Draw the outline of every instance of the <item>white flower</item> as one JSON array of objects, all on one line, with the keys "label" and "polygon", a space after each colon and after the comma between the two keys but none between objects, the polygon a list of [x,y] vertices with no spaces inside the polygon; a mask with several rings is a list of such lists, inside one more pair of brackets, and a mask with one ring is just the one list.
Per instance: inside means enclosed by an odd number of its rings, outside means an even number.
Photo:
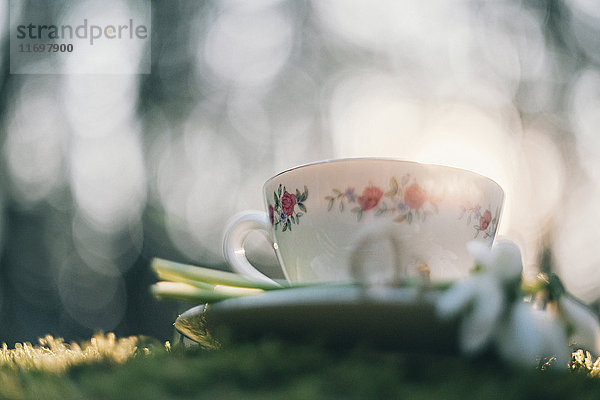
[{"label": "white flower", "polygon": [[472,310],[462,320],[460,324],[459,339],[460,349],[467,354],[473,354],[483,349],[488,342],[498,323],[505,305],[505,300],[500,283],[490,274],[481,274],[469,277],[454,285],[439,298],[437,304],[438,315],[446,319],[454,317],[464,310],[472,306]]},{"label": "white flower", "polygon": [[497,242],[491,250],[485,242],[476,241],[472,241],[467,244],[467,248],[476,261],[477,265],[481,266],[486,271],[492,273],[504,282],[508,282],[521,278],[522,268],[522,262],[520,250],[516,244],[507,240],[503,240]]},{"label": "white flower", "polygon": [[[514,243],[503,240],[490,250],[488,246],[481,242],[470,242],[468,248],[475,260],[477,269],[474,274],[456,283],[439,297],[436,304],[438,315],[443,318],[461,317],[459,339],[461,350],[470,355],[483,349],[488,345],[494,345],[500,356],[508,361],[524,365],[534,366],[543,358],[554,359],[551,365],[567,366],[570,359],[567,332],[572,331],[571,342],[582,348],[600,354],[600,321],[590,309],[567,294],[555,294],[558,298],[558,312],[547,311],[534,309],[531,303],[523,302],[520,295],[522,265],[520,251]],[[538,289],[544,291],[552,291],[551,284]]]},{"label": "white flower", "polygon": [[522,268],[520,251],[517,246],[510,242],[501,242],[491,250],[484,242],[470,242],[467,247],[482,270],[454,284],[451,288],[441,295],[436,304],[436,308],[439,316],[446,319],[454,317],[468,310],[468,314],[464,315],[460,324],[459,343],[462,351],[468,354],[473,354],[483,349],[489,342],[499,323],[506,305],[505,284],[513,281],[520,282]]},{"label": "white flower", "polygon": [[508,361],[528,366],[536,366],[538,357],[556,358],[551,365],[566,366],[569,360],[570,352],[567,345],[567,339],[564,327],[557,316],[548,312],[534,309],[530,303],[518,302],[513,306],[507,321],[499,327],[494,337],[497,349],[501,357]]},{"label": "white flower", "polygon": [[580,348],[585,349],[595,354],[600,354],[600,324],[597,317],[591,310],[568,295],[562,295],[559,299],[559,312],[574,331],[570,338],[570,342]]}]

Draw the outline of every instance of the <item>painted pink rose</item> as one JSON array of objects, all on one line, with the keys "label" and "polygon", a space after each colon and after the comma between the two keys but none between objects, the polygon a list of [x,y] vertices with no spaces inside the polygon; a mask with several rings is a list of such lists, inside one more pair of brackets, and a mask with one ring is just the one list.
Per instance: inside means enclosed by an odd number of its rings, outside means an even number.
[{"label": "painted pink rose", "polygon": [[480,230],[486,230],[491,222],[492,220],[492,216],[490,210],[486,210],[480,218]]},{"label": "painted pink rose", "polygon": [[293,215],[294,211],[294,208],[297,203],[297,200],[295,195],[285,191],[282,196],[281,199],[282,210],[285,215],[289,216]]},{"label": "painted pink rose", "polygon": [[383,191],[377,187],[373,186],[369,186],[371,187],[366,187],[363,191],[362,195],[358,198],[358,202],[361,208],[365,211],[376,207],[380,200],[383,195]]},{"label": "painted pink rose", "polygon": [[426,190],[419,186],[418,184],[414,183],[406,188],[404,196],[404,201],[407,206],[412,209],[417,210],[421,208],[427,199],[427,194]]},{"label": "painted pink rose", "polygon": [[272,205],[269,205],[269,209],[268,207],[269,213],[269,217],[271,225],[274,225],[274,209]]}]

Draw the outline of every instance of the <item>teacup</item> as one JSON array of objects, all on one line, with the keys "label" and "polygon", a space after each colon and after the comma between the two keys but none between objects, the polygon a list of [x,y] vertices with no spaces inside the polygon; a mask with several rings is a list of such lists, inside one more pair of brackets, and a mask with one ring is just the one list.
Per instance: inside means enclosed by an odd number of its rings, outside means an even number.
[{"label": "teacup", "polygon": [[286,279],[291,282],[366,280],[394,284],[408,276],[426,274],[431,281],[449,281],[466,276],[472,268],[474,260],[467,250],[467,243],[473,240],[482,241],[491,246],[497,231],[504,199],[504,191],[495,181],[473,172],[445,166],[390,159],[360,158],[317,162],[289,169],[270,178],[264,185],[266,211],[246,211],[232,218],[225,231],[224,252],[226,259],[235,271],[251,278],[267,282],[274,282],[249,263],[245,256],[244,241],[249,232],[257,229],[263,231],[272,244]]}]

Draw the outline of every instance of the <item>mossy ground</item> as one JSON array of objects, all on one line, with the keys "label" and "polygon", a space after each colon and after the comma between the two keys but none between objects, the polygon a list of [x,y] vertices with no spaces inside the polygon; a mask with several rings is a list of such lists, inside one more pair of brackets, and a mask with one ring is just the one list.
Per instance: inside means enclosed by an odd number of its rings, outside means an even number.
[{"label": "mossy ground", "polygon": [[[483,359],[471,360],[455,357],[426,354],[410,354],[390,353],[357,348],[353,350],[332,350],[318,345],[292,343],[275,340],[264,340],[253,343],[228,343],[218,350],[192,349],[129,338],[119,340],[109,335],[98,335],[95,340],[79,345],[55,345],[54,353],[49,346],[30,346],[28,351],[4,348],[0,365],[0,397],[14,399],[287,399],[378,399],[399,398],[422,399],[563,399],[567,398],[600,399],[599,363],[581,353],[570,369],[553,368],[548,370],[515,368],[495,361]],[[48,367],[52,362],[32,362],[35,357],[56,357],[65,360],[67,349],[73,353],[64,368]]]}]

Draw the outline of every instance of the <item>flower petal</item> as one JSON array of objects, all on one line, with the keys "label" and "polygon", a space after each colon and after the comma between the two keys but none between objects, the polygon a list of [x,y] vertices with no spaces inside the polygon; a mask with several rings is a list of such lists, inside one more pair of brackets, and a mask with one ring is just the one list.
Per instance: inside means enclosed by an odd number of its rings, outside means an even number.
[{"label": "flower petal", "polygon": [[475,296],[478,284],[476,281],[475,277],[468,277],[456,283],[442,294],[436,301],[436,309],[437,313],[441,318],[448,319],[454,317],[466,308],[474,297]]},{"label": "flower petal", "polygon": [[551,365],[565,366],[569,358],[569,351],[566,344],[567,340],[565,330],[555,316],[547,312],[533,309],[530,303],[521,302],[515,305],[506,324],[495,334],[496,342],[499,353],[506,361],[528,366],[535,366],[538,362],[538,357],[555,357],[556,361]]},{"label": "flower petal", "polygon": [[534,366],[536,362],[536,358],[541,349],[541,345],[538,331],[533,314],[534,311],[528,303],[519,303],[514,306],[507,322],[496,336],[499,355],[509,362],[513,362],[518,364]]},{"label": "flower petal", "polygon": [[492,250],[490,268],[494,270],[494,272],[498,274],[500,278],[506,281],[513,280],[521,277],[522,270],[522,261],[520,249],[515,243],[507,240],[502,240],[495,244]]},{"label": "flower petal", "polygon": [[476,263],[487,269],[490,267],[492,260],[491,250],[490,245],[485,242],[479,241],[473,241],[467,242],[467,248],[469,252],[474,258]]},{"label": "flower petal", "polygon": [[487,344],[496,330],[505,305],[504,293],[498,281],[488,274],[478,280],[479,285],[476,293],[474,307],[471,313],[463,318],[461,329],[460,343],[462,351],[468,354],[473,354],[482,350]]}]

